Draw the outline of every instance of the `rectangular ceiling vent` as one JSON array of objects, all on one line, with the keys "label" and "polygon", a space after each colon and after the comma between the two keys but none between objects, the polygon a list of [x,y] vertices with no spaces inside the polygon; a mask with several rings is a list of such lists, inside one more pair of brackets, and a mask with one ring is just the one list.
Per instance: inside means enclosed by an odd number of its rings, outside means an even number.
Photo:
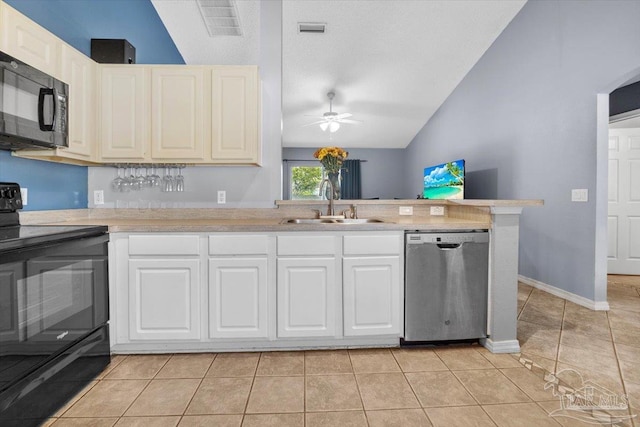
[{"label": "rectangular ceiling vent", "polygon": [[211,37],[222,36],[242,36],[242,30],[235,0],[196,0],[208,33]]},{"label": "rectangular ceiling vent", "polygon": [[298,25],[298,32],[301,33],[310,33],[321,34],[325,33],[326,29],[326,23],[303,23],[299,22]]}]

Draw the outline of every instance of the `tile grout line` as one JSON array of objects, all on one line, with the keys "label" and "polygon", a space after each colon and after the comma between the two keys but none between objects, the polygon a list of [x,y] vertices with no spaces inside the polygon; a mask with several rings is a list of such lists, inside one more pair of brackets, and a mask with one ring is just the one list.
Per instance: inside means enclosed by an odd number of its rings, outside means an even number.
[{"label": "tile grout line", "polygon": [[[365,407],[360,386],[357,375],[355,371],[351,357],[351,353],[350,349],[347,349],[347,356],[348,356],[352,372],[352,374],[356,383],[356,386],[358,390],[358,393],[362,407],[362,410],[364,414],[367,425],[368,427],[370,424],[368,418],[367,411]],[[305,417],[305,423],[306,421],[306,415]]]},{"label": "tile grout line", "polygon": [[263,352],[260,352],[259,355],[258,360],[256,364],[252,378],[251,384],[245,405],[242,415],[241,422],[241,427],[243,423],[244,425],[245,417],[247,415],[247,411],[251,395],[252,394],[257,372]]},{"label": "tile grout line", "polygon": [[173,356],[173,354],[170,354],[170,355],[167,359],[157,371],[150,379],[147,379],[147,383],[131,402],[123,412],[119,417],[118,415],[118,419],[116,423],[120,421],[121,418],[123,418],[127,411],[128,411],[141,395],[149,386],[153,380],[157,375]]},{"label": "tile grout line", "polygon": [[178,421],[178,425],[179,425],[186,415],[186,411],[187,411],[194,398],[201,386],[206,376],[214,362],[217,357],[217,353],[212,353],[214,356],[205,372],[200,380],[198,386],[186,405],[184,410]]}]

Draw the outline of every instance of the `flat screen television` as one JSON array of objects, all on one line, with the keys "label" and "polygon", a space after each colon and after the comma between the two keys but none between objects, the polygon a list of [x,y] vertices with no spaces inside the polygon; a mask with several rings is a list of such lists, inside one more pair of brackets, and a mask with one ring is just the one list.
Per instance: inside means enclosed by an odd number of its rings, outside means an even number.
[{"label": "flat screen television", "polygon": [[465,161],[461,159],[454,161],[445,163],[434,166],[428,167],[424,169],[424,182],[423,197],[426,199],[464,199],[464,187]]}]

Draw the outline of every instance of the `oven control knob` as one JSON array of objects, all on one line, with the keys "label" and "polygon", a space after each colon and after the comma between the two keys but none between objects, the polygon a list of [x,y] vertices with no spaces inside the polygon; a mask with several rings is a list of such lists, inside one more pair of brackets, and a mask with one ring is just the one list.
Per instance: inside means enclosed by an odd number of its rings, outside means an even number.
[{"label": "oven control knob", "polygon": [[9,188],[5,190],[5,197],[11,199],[15,198],[15,197],[17,194],[17,190],[13,188]]}]

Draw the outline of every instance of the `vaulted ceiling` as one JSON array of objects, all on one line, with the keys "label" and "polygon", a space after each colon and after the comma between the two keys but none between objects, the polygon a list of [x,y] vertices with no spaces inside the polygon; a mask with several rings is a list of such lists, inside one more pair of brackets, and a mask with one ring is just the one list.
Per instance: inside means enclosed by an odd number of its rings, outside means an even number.
[{"label": "vaulted ceiling", "polygon": [[[329,143],[351,148],[405,148],[523,6],[526,0],[304,0],[283,0],[282,41],[283,67],[283,129],[282,142],[284,147],[315,147]],[[187,64],[257,64],[259,56],[260,0],[238,0],[236,4],[243,31],[243,37],[209,37],[195,0],[151,0]],[[358,124],[343,124],[337,132],[322,131],[319,126],[305,126],[330,109],[326,93],[334,91],[333,112],[351,113]],[[298,22],[326,23],[325,34],[299,33]]]}]

